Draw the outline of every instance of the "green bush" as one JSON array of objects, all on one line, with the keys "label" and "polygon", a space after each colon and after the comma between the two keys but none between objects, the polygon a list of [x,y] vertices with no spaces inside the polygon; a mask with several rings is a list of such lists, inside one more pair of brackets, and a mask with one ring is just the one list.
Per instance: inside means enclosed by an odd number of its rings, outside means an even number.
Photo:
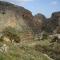
[{"label": "green bush", "polygon": [[20,38],[18,34],[17,35],[18,31],[14,28],[10,27],[8,27],[4,29],[2,33],[3,33],[3,36],[7,36],[11,41],[12,43],[12,39],[13,40],[18,43],[20,42]]}]

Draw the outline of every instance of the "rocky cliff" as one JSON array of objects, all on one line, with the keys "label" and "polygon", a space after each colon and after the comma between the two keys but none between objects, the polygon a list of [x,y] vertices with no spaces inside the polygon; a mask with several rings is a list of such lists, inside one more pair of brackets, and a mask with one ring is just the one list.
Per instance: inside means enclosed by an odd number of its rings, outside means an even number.
[{"label": "rocky cliff", "polygon": [[31,12],[24,8],[23,7],[14,5],[10,3],[0,1],[0,27],[1,29],[0,30],[8,26],[20,28],[21,31],[23,25],[24,29],[26,27],[28,27],[28,25],[26,25],[30,23],[28,22],[32,20],[32,16]]},{"label": "rocky cliff", "polygon": [[42,14],[39,13],[35,15],[33,21],[33,25],[34,25],[33,29],[36,34],[37,32],[37,34],[42,32],[44,29],[46,24],[45,23],[46,17]]},{"label": "rocky cliff", "polygon": [[52,14],[51,18],[48,19],[48,21],[47,25],[49,30],[53,33],[59,33],[60,31],[59,32],[60,26],[60,12],[56,12],[52,13]]},{"label": "rocky cliff", "polygon": [[[32,36],[32,33],[30,33],[31,32],[31,27],[30,27],[32,25],[33,16],[32,16],[32,13],[30,11],[24,8],[25,7],[18,6],[7,2],[0,1],[0,32],[2,32],[4,29],[6,30],[5,28],[9,28],[8,30],[10,31],[11,30],[9,27],[13,28],[13,30],[16,29],[17,31],[20,31],[18,32],[22,40],[26,39],[25,40],[28,40],[28,37],[29,37],[30,40],[32,38],[31,36]],[[20,34],[20,32],[22,33]],[[27,37],[27,36],[29,36]],[[10,30],[9,29],[10,29]],[[13,32],[12,32],[13,33]],[[16,33],[16,32],[15,33]]]},{"label": "rocky cliff", "polygon": [[41,33],[43,31],[50,33],[60,33],[59,28],[60,30],[60,12],[56,12],[52,13],[52,16],[51,17],[47,19],[44,15],[39,13],[34,16],[33,16],[31,11],[28,10],[23,7],[19,6],[6,2],[0,1],[0,31],[1,31],[6,27],[10,27],[15,28],[20,31],[23,32],[21,31],[26,31],[30,30],[31,31],[35,34]]}]

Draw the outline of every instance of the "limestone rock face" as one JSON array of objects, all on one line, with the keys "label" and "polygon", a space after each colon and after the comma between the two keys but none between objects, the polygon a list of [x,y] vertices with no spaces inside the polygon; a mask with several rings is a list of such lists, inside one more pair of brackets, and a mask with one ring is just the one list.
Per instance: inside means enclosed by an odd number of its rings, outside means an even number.
[{"label": "limestone rock face", "polygon": [[43,30],[45,26],[45,21],[46,19],[44,15],[38,13],[38,14],[35,15],[33,20],[34,22],[33,21],[34,27],[34,32],[37,33],[41,33]]},{"label": "limestone rock face", "polygon": [[31,12],[24,8],[20,6],[17,6],[7,2],[4,2],[0,1],[0,29],[1,27],[0,31],[1,30],[6,27],[11,26],[12,27],[16,27],[18,29],[23,30],[23,28],[28,28],[28,27],[27,23],[28,25],[31,20],[32,20],[32,16]]},{"label": "limestone rock face", "polygon": [[53,20],[57,20],[56,21],[57,26],[55,30],[56,33],[60,33],[60,12],[56,12],[52,14],[52,17],[55,19]]},{"label": "limestone rock face", "polygon": [[40,14],[39,13],[34,16],[33,16],[31,12],[23,7],[19,6],[6,2],[0,1],[0,31],[1,31],[7,27],[10,27],[18,29],[16,30],[24,31],[31,30],[35,33],[39,33],[44,29],[45,25],[44,19],[45,20],[46,19],[44,15]]},{"label": "limestone rock face", "polygon": [[39,13],[34,16],[33,16],[31,12],[23,7],[19,6],[6,2],[0,1],[0,32],[7,27],[10,27],[15,28],[20,31],[25,31],[32,30],[35,34],[38,33],[36,34],[43,32],[41,31],[45,31],[49,33],[51,32],[55,32],[54,33],[58,31],[58,34],[60,32],[59,28],[60,30],[60,12],[56,12],[52,13],[52,16],[51,17],[47,19],[44,15]]},{"label": "limestone rock face", "polygon": [[[30,11],[24,8],[25,7],[17,6],[17,5],[15,5],[8,2],[3,2],[3,1],[0,1],[0,32],[4,31],[4,29],[10,27],[14,29],[15,28],[16,30],[20,32],[18,34],[20,34],[21,31],[21,35],[20,35],[20,38],[22,36],[21,40],[23,38],[25,39],[28,40],[28,37],[29,37],[30,41],[33,38],[31,36],[32,36],[32,33],[30,33],[31,32],[31,25],[32,25],[33,16],[32,16],[32,13]],[[14,33],[16,33],[15,31]],[[26,36],[27,34],[28,36]],[[24,36],[26,36],[25,38]],[[9,31],[10,31],[11,29]],[[27,33],[27,32],[29,32]],[[13,32],[12,32],[13,33]],[[28,34],[29,34],[29,35]]]},{"label": "limestone rock face", "polygon": [[51,18],[47,19],[49,20],[47,24],[48,28],[51,32],[57,33],[60,28],[60,12],[56,12],[52,13],[52,14]]}]

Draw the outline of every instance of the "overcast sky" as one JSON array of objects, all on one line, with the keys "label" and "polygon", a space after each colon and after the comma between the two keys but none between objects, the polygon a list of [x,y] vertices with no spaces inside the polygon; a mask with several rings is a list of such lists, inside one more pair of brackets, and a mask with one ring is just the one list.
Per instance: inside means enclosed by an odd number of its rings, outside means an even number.
[{"label": "overcast sky", "polygon": [[31,11],[32,11],[32,13],[33,15],[38,13],[42,13],[43,14],[47,17],[50,17],[51,13],[56,11],[60,11],[60,0],[3,0],[1,1],[6,1],[11,2],[18,5],[22,6]]}]

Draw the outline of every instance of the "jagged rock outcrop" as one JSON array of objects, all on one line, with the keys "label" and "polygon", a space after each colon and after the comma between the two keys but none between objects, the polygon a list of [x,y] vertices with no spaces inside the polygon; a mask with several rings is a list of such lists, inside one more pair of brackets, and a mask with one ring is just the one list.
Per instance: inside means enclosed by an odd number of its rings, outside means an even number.
[{"label": "jagged rock outcrop", "polygon": [[32,19],[32,13],[28,10],[20,6],[17,6],[10,3],[0,1],[0,25],[1,29],[0,30],[5,27],[8,26],[14,27],[18,27],[19,26],[21,31],[21,28],[22,30],[21,26],[28,27],[27,23],[28,25],[29,23]]},{"label": "jagged rock outcrop", "polygon": [[34,16],[33,16],[31,12],[23,7],[19,6],[6,2],[0,1],[0,32],[7,27],[11,27],[15,28],[20,31],[23,32],[24,30],[27,34],[28,29],[31,33],[31,31],[35,33],[35,34],[39,34],[44,31],[50,33],[54,33],[52,32],[56,33],[54,32],[60,33],[60,29],[59,31],[60,27],[60,12],[56,12],[52,13],[52,14],[51,18],[49,18],[47,19],[44,15],[39,13]]},{"label": "jagged rock outcrop", "polygon": [[35,15],[33,21],[33,25],[34,27],[33,28],[34,32],[38,34],[39,33],[40,33],[44,30],[45,26],[45,22],[46,18],[43,14],[39,14],[39,13]]},{"label": "jagged rock outcrop", "polygon": [[[31,41],[32,36],[33,33],[35,33],[35,34],[40,34],[44,29],[45,28],[45,20],[46,20],[46,17],[43,15],[42,14],[38,14],[34,16],[32,14],[29,10],[25,9],[24,7],[18,6],[7,2],[0,1],[0,32],[3,31],[3,29],[5,29],[6,27],[12,27],[12,28],[15,28],[16,30],[19,30],[20,32],[23,32],[24,34],[21,34],[22,36],[21,36],[22,38],[21,39],[23,38],[23,41],[25,39],[27,40],[28,38],[27,38],[27,35]],[[23,38],[24,35],[24,38]],[[32,33],[32,32],[34,32]],[[25,32],[24,31],[25,31]],[[26,39],[27,38],[27,39]]]},{"label": "jagged rock outcrop", "polygon": [[52,16],[56,21],[57,26],[55,30],[53,31],[56,33],[60,33],[60,12],[56,12],[52,14]]},{"label": "jagged rock outcrop", "polygon": [[52,33],[56,33],[60,31],[58,31],[60,28],[60,12],[56,12],[52,13],[52,14],[51,18],[48,19],[47,28],[48,31]]},{"label": "jagged rock outcrop", "polygon": [[[31,36],[32,36],[32,33],[29,33],[29,32],[31,32],[31,28],[30,28],[30,25],[32,25],[33,16],[32,16],[32,13],[30,11],[24,8],[26,8],[12,4],[8,2],[3,2],[3,1],[0,1],[0,32],[2,32],[6,27],[12,27],[12,28],[15,28],[16,30],[19,30],[22,34],[21,34],[23,37],[21,38],[22,39],[22,38],[26,38],[26,40],[28,40],[28,38],[27,37],[31,37],[30,40],[32,37]],[[25,36],[23,36],[24,34]],[[27,33],[27,36],[26,36]],[[27,32],[28,32],[28,33]],[[29,35],[28,34],[29,34]],[[31,36],[30,36],[31,35]]]}]

